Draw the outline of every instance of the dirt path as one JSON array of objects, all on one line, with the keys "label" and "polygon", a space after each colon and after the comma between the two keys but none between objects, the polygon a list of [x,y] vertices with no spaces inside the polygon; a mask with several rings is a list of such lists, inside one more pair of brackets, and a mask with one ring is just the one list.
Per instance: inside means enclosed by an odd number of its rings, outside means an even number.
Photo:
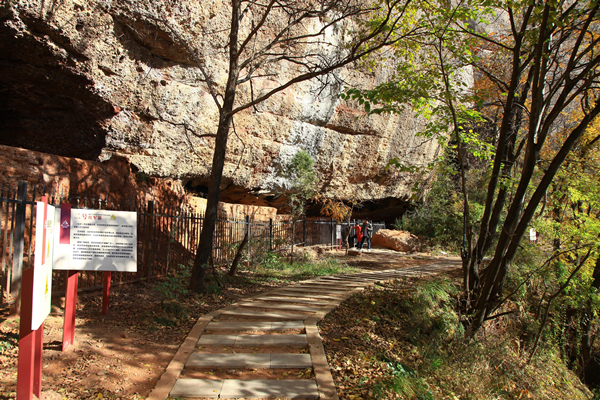
[{"label": "dirt path", "polygon": [[[75,345],[66,352],[60,351],[62,336],[62,311],[59,304],[53,307],[53,311],[45,324],[42,394],[42,398],[55,400],[112,398],[117,399],[138,399],[146,397],[151,391],[199,316],[221,308],[235,300],[265,291],[273,287],[234,288],[221,296],[207,295],[186,319],[170,320],[157,303],[154,289],[149,284],[121,287],[114,292],[109,315],[105,316],[100,315],[101,300],[97,293],[81,297],[77,313]],[[0,317],[0,399],[10,399],[15,397],[17,371],[16,367],[18,320],[8,319],[5,311]],[[431,258],[417,255],[410,257],[389,250],[375,250],[371,252],[363,252],[359,257],[347,256],[341,251],[332,252],[340,261],[367,271],[403,268],[431,262]]]}]

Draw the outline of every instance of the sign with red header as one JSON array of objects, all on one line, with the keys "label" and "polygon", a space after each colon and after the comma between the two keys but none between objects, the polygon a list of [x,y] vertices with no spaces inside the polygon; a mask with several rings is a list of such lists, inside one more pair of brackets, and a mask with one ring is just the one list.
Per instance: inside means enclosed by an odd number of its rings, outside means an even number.
[{"label": "sign with red header", "polygon": [[70,239],[71,217],[71,205],[68,203],[62,203],[60,209],[59,230],[60,234],[59,235],[59,244],[70,244]]},{"label": "sign with red header", "polygon": [[[61,212],[57,211],[56,220],[61,221],[61,234],[55,236],[54,270],[83,270],[133,272],[137,272],[137,214],[133,212],[83,209],[71,209],[69,218]],[[68,243],[66,237],[68,229]]]}]

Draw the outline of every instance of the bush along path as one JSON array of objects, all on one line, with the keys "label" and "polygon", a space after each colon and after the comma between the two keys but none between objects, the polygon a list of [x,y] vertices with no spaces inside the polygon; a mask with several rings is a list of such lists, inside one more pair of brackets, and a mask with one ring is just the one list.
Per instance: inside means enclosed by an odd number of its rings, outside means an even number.
[{"label": "bush along path", "polygon": [[309,280],[255,296],[202,316],[190,332],[150,394],[146,400],[164,400],[168,398],[239,398],[260,399],[265,398],[334,399],[338,398],[316,323],[352,295],[377,282],[407,277],[417,277],[436,274],[461,267],[456,261],[437,261],[413,267],[332,276]]}]

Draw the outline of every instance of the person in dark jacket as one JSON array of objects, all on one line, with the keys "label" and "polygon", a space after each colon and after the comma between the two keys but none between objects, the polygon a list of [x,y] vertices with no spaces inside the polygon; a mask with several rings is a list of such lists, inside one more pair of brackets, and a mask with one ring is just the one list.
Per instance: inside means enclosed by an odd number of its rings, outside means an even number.
[{"label": "person in dark jacket", "polygon": [[362,251],[362,248],[365,241],[366,241],[368,245],[368,251],[372,250],[371,249],[371,241],[373,234],[373,226],[371,222],[372,221],[366,220],[365,221],[362,228],[363,237],[361,243],[360,241],[360,246],[359,251]]}]

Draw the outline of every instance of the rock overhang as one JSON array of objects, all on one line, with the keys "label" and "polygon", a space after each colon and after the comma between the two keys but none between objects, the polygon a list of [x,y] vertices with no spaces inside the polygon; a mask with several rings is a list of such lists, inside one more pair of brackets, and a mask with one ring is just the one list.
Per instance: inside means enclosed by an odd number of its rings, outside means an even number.
[{"label": "rock overhang", "polygon": [[[0,89],[8,94],[0,103],[7,118],[0,125],[1,143],[62,155],[104,160],[114,155],[127,158],[138,171],[149,176],[170,177],[208,187],[213,139],[205,135],[214,131],[216,124],[215,108],[197,69],[172,37],[147,20],[141,26],[132,9],[142,5],[134,2],[127,6],[96,9],[89,3],[67,1],[49,18],[34,7],[7,14],[2,19],[2,41],[7,51],[0,55]],[[366,116],[357,104],[339,101],[338,95],[343,88],[334,85],[325,92],[318,91],[316,84],[308,82],[288,89],[256,107],[238,114],[230,138],[221,195],[227,198],[250,204],[277,204],[281,200],[274,189],[286,162],[300,149],[307,150],[315,160],[321,192],[330,197],[345,198],[355,195],[383,209],[401,211],[411,198],[413,185],[426,176],[384,170],[389,158],[401,158],[405,164],[424,164],[434,159],[440,148],[417,135],[425,124],[411,113],[388,116]],[[339,72],[349,81],[376,84],[376,77],[354,68]],[[219,18],[219,12],[200,2],[189,2],[196,13]],[[269,88],[277,82],[256,81],[256,90]],[[216,58],[210,62],[218,69],[225,64]],[[94,31],[94,22],[104,27]],[[153,32],[158,40],[149,40]]]}]

